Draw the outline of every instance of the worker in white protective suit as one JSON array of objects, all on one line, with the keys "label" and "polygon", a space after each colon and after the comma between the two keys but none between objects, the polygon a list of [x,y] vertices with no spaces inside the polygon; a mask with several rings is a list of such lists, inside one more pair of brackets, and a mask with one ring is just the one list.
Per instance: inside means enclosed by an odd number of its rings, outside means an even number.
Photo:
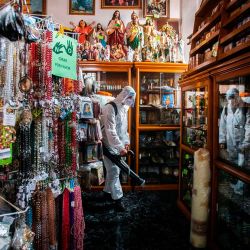
[{"label": "worker in white protective suit", "polygon": [[[232,88],[227,91],[226,96],[228,103],[223,109],[220,119],[219,128],[219,140],[221,157],[230,162],[237,165],[238,167],[245,168],[249,167],[249,157],[248,155],[250,147],[250,109],[248,106],[247,99],[243,101],[239,95],[239,90],[236,88]],[[244,183],[239,180],[236,184],[232,184],[231,186],[236,194],[242,194],[243,190]],[[222,153],[226,151],[226,154]]]},{"label": "worker in white protective suit", "polygon": [[[128,132],[128,116],[127,116],[129,108],[134,106],[136,94],[133,88],[129,86],[125,86],[121,92],[113,101],[116,107],[116,109],[112,104],[107,104],[103,107],[102,112],[101,120],[102,124],[103,142],[111,151],[122,156],[126,156],[128,149],[129,151],[130,140]],[[123,193],[119,177],[120,172],[120,168],[112,162],[104,155],[104,163],[106,170],[105,186],[103,190],[105,194],[111,195],[112,200],[115,200],[116,207],[118,211],[125,211],[124,206],[122,202]]]}]

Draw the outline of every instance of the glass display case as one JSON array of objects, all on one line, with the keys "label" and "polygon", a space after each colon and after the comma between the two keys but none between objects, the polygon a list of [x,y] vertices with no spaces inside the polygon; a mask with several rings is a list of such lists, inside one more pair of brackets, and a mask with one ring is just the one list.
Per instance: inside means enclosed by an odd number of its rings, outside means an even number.
[{"label": "glass display case", "polygon": [[250,184],[243,181],[227,173],[222,170],[220,170],[218,174],[218,178],[217,211],[216,226],[217,230],[216,235],[217,244],[219,245],[220,249],[250,249]]},{"label": "glass display case", "polygon": [[190,90],[183,91],[182,96],[183,104],[182,131],[183,129],[182,143],[191,148],[207,147],[207,137],[208,121],[207,117],[208,113],[208,94],[207,87],[198,87]]},{"label": "glass display case", "polygon": [[139,92],[140,114],[140,124],[148,124],[155,125],[153,124],[162,125],[160,124],[169,125],[180,125],[180,97],[180,89],[178,85],[178,79],[180,78],[180,74],[176,73],[149,72],[142,72],[140,75],[140,87]]},{"label": "glass display case", "polygon": [[[84,95],[90,95],[94,92],[105,95],[109,95],[115,97],[121,92],[122,88],[128,85],[132,87],[132,76],[131,72],[133,64],[130,62],[108,62],[86,61],[80,61],[79,64],[82,75],[85,88],[83,88]],[[126,173],[121,172],[120,177],[121,182],[124,188],[129,189],[131,186],[130,179]],[[131,130],[131,117],[132,113],[129,109],[128,118],[128,131],[131,136],[129,137],[134,138]],[[103,186],[92,186],[93,189],[103,189]],[[90,155],[91,159],[92,157],[91,153]]]},{"label": "glass display case", "polygon": [[182,154],[181,161],[182,166],[181,173],[181,185],[180,191],[181,189],[181,193],[180,195],[182,200],[189,209],[191,209],[192,192],[193,182],[193,171],[194,161],[193,154],[191,154],[183,150],[182,151],[181,156]]},{"label": "glass display case", "polygon": [[182,101],[181,106],[181,139],[180,148],[181,158],[179,167],[179,171],[181,174],[179,178],[179,192],[177,205],[189,220],[191,217],[191,210],[193,174],[194,152],[200,148],[207,148],[211,153],[212,149],[212,99],[211,101],[212,93],[212,80],[207,75],[203,75],[195,78],[184,78],[180,81],[181,91],[181,97]]},{"label": "glass display case", "polygon": [[180,132],[177,130],[168,130],[166,131],[160,131],[140,132],[139,139],[139,175],[146,180],[146,183],[151,184],[156,184],[177,183],[178,179],[179,149],[179,144]]},{"label": "glass display case", "polygon": [[250,175],[250,75],[246,75],[232,78],[218,82],[218,100],[219,104],[218,107],[219,129],[218,133],[219,153],[219,158],[230,165],[235,167],[244,172]]},{"label": "glass display case", "polygon": [[93,81],[95,83],[94,87],[96,88],[94,92],[98,91],[102,91],[109,92],[113,96],[115,97],[121,92],[122,88],[128,85],[128,73],[126,72],[110,72],[100,71],[96,72],[86,71],[81,72],[83,73],[84,83],[87,87],[86,91],[92,91],[93,86],[92,85]]},{"label": "glass display case", "polygon": [[135,132],[134,145],[135,143],[136,170],[139,175],[146,180],[145,185],[142,189],[159,190],[177,190],[178,186],[179,174],[180,148],[180,136],[181,92],[179,85],[179,80],[182,74],[187,68],[187,64],[177,63],[163,63],[141,62],[135,62],[134,64],[136,75],[136,95],[135,116]]}]

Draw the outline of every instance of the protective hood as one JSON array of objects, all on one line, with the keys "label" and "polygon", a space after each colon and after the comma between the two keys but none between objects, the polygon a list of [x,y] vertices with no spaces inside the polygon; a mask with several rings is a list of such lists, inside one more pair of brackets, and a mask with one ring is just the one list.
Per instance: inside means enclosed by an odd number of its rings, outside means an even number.
[{"label": "protective hood", "polygon": [[136,94],[135,90],[130,86],[125,86],[123,89],[118,95],[115,99],[115,102],[118,103],[132,107],[133,107],[135,102]]}]

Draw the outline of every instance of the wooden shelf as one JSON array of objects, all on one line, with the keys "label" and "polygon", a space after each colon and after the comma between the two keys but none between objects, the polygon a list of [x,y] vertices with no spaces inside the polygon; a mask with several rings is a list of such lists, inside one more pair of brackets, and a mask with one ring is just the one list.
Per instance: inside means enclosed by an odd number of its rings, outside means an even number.
[{"label": "wooden shelf", "polygon": [[192,74],[196,71],[198,71],[212,65],[212,64],[216,62],[217,59],[216,58],[212,58],[202,63],[188,71],[187,74],[188,75]]},{"label": "wooden shelf", "polygon": [[190,55],[192,56],[196,53],[203,49],[203,48],[210,47],[207,45],[210,45],[219,35],[220,30],[217,30],[216,32],[207,39],[202,42],[193,49],[190,51]]},{"label": "wooden shelf", "polygon": [[250,25],[250,21],[249,21],[237,29],[234,30],[225,36],[221,38],[220,43],[222,45],[226,43],[226,42],[230,42],[231,41],[238,35],[244,31],[250,32],[249,31]]},{"label": "wooden shelf", "polygon": [[226,10],[230,10],[238,6],[239,6],[240,3],[239,0],[234,0],[230,2],[229,3],[226,7]]},{"label": "wooden shelf", "polygon": [[178,184],[150,184],[146,184],[143,186],[135,186],[135,190],[177,190],[178,188]]},{"label": "wooden shelf", "polygon": [[250,47],[250,41],[248,41],[248,42],[235,47],[232,49],[226,52],[221,54],[220,56],[219,54],[219,60],[224,59],[227,57],[228,57],[236,53],[242,51],[240,50],[248,49],[246,48]]},{"label": "wooden shelf", "polygon": [[191,41],[195,40],[202,35],[203,35],[202,33],[214,24],[216,20],[220,17],[221,13],[221,11],[218,12],[214,14],[214,15],[210,17],[206,24],[201,28],[191,37]]},{"label": "wooden shelf", "polygon": [[239,10],[232,16],[228,18],[230,19],[226,19],[228,20],[221,26],[225,27],[231,24],[236,21],[238,21],[238,19],[240,16],[245,14],[250,8],[250,3],[246,4],[244,4],[246,5],[241,8],[239,8]]},{"label": "wooden shelf", "polygon": [[150,126],[152,125],[140,125],[138,128],[139,131],[153,131],[157,130],[155,131],[170,130],[178,130],[180,129],[180,125],[171,125],[163,124],[161,125],[157,125],[159,126],[154,125]]},{"label": "wooden shelf", "polygon": [[182,212],[188,220],[191,220],[191,214],[190,209],[187,208],[183,203],[183,202],[178,199],[177,201],[177,205],[178,207]]},{"label": "wooden shelf", "polygon": [[193,149],[184,144],[181,144],[182,151],[183,150],[187,152],[187,153],[194,154],[195,150],[196,149]]},{"label": "wooden shelf", "polygon": [[85,72],[92,71],[94,72],[99,71],[106,72],[126,72],[133,67],[133,63],[131,62],[113,62],[95,61],[78,61],[79,66],[83,68],[81,69]]}]

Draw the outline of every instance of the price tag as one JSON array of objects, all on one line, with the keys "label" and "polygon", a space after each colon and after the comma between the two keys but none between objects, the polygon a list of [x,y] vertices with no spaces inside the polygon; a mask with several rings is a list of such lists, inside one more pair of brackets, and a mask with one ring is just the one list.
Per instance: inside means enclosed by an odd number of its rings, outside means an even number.
[{"label": "price tag", "polygon": [[14,127],[16,123],[16,113],[15,109],[11,108],[8,104],[6,104],[3,109],[3,125],[6,126],[12,126]]}]

